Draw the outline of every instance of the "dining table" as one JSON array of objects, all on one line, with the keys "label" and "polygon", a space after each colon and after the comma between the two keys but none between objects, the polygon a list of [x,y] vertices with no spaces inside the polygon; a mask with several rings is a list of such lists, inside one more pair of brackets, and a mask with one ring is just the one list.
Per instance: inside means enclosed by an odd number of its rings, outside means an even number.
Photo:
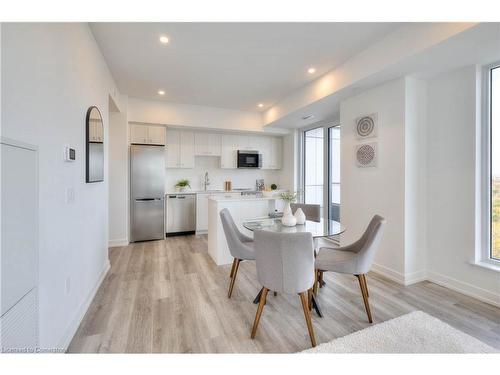
[{"label": "dining table", "polygon": [[[293,233],[308,232],[312,234],[313,239],[322,238],[327,239],[345,232],[345,227],[340,222],[333,220],[327,220],[321,219],[320,221],[306,220],[304,224],[298,224],[294,226],[286,226],[282,224],[280,217],[273,218],[267,217],[244,220],[242,226],[250,231],[261,230],[270,231],[278,233]],[[312,306],[320,317],[323,316],[321,309],[314,293],[312,296]],[[254,300],[255,305],[259,303],[263,288],[262,288]]]}]

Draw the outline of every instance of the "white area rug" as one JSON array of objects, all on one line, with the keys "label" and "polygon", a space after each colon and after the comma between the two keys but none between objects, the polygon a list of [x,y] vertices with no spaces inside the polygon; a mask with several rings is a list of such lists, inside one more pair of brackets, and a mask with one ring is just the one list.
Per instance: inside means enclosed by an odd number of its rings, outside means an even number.
[{"label": "white area rug", "polygon": [[500,352],[475,338],[452,327],[438,319],[420,311],[416,311],[388,321],[375,325],[302,352],[303,353],[495,353]]}]

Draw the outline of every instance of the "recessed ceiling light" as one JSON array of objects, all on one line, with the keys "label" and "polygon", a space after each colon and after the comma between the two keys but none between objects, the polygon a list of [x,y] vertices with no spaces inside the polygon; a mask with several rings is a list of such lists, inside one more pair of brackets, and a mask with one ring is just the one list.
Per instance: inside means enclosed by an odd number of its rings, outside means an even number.
[{"label": "recessed ceiling light", "polygon": [[166,36],[160,36],[160,38],[159,39],[162,44],[168,44],[169,42],[169,38]]},{"label": "recessed ceiling light", "polygon": [[259,103],[258,106],[260,108],[261,108],[265,105],[263,103]]},{"label": "recessed ceiling light", "polygon": [[158,95],[165,95],[165,91],[163,90],[158,90]]},{"label": "recessed ceiling light", "polygon": [[308,69],[308,73],[311,74],[315,73],[316,71],[316,69],[312,67]]}]

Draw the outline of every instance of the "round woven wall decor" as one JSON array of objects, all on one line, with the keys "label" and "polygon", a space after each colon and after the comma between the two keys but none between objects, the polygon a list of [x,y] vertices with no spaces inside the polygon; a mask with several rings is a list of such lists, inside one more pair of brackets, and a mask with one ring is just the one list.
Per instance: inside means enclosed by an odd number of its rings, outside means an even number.
[{"label": "round woven wall decor", "polygon": [[357,122],[356,129],[357,132],[360,137],[366,137],[370,136],[373,132],[375,128],[375,124],[373,118],[369,116],[365,116],[360,118]]},{"label": "round woven wall decor", "polygon": [[356,156],[358,163],[363,166],[367,166],[371,164],[374,160],[375,156],[375,150],[373,146],[368,144],[364,144],[366,145],[362,145],[357,149]]}]

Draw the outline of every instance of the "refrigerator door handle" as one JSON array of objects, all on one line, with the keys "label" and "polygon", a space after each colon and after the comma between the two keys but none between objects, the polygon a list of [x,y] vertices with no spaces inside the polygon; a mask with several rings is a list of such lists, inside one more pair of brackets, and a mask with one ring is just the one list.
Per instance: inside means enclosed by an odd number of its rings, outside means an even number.
[{"label": "refrigerator door handle", "polygon": [[157,200],[154,198],[137,198],[139,199],[135,199],[135,201],[140,202],[144,202]]}]

